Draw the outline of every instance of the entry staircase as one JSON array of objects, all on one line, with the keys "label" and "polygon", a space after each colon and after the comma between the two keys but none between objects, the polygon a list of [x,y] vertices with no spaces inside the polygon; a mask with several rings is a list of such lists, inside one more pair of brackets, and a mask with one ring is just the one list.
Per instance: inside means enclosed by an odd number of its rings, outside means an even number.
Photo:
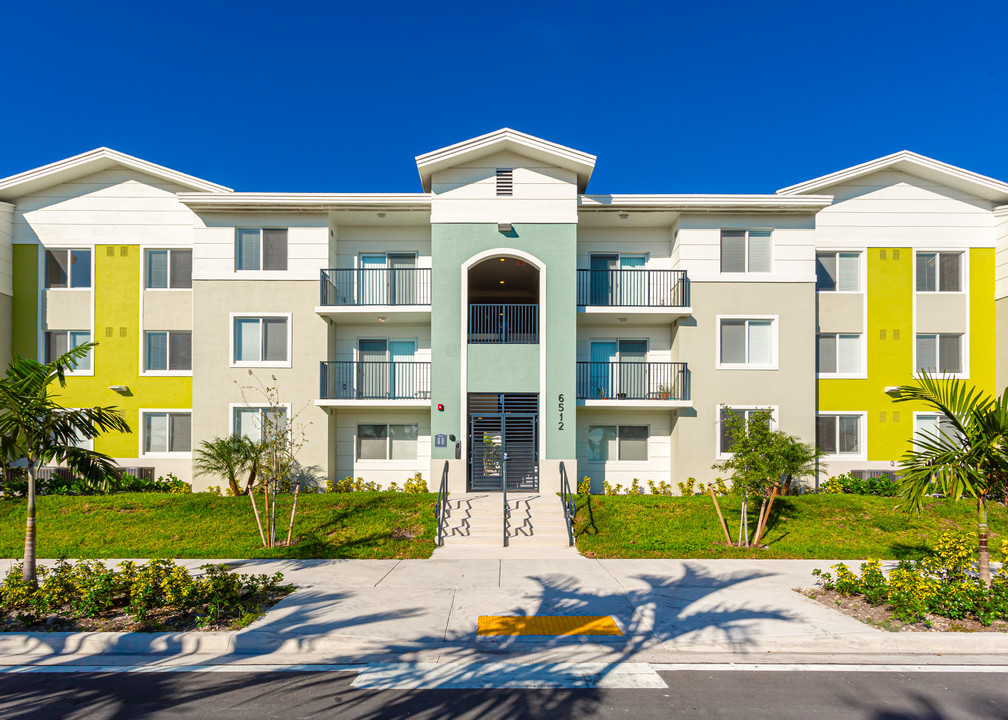
[{"label": "entry staircase", "polygon": [[507,547],[504,542],[505,530],[505,513],[502,495],[498,492],[471,492],[463,494],[452,494],[447,498],[444,525],[444,545],[435,550],[433,557],[443,559],[451,558],[577,556],[577,550],[570,546],[563,504],[556,494],[508,492],[507,497],[508,512]]}]

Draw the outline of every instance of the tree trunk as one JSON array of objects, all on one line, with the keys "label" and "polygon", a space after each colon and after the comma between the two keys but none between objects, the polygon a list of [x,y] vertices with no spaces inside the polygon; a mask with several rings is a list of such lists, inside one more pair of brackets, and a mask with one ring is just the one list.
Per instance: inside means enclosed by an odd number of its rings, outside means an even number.
[{"label": "tree trunk", "polygon": [[257,469],[254,465],[250,472],[245,491],[246,493],[253,494],[254,489],[254,485],[256,478],[257,473]]},{"label": "tree trunk", "polygon": [[235,477],[232,474],[228,479],[230,491],[232,496],[236,497],[241,495],[241,491]]},{"label": "tree trunk", "polygon": [[36,563],[36,469],[33,461],[29,458],[28,467],[28,497],[23,572],[23,580],[33,588],[37,588]]},{"label": "tree trunk", "polygon": [[978,509],[978,567],[979,575],[981,580],[987,588],[991,588],[991,581],[989,557],[988,541],[987,513],[983,494],[977,497]]}]

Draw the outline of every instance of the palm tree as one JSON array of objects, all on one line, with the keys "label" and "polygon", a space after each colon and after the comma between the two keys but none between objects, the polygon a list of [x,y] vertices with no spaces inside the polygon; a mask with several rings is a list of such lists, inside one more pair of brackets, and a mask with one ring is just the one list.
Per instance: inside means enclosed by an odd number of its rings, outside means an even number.
[{"label": "palm tree", "polygon": [[35,360],[18,357],[13,360],[0,380],[0,449],[4,454],[4,462],[22,459],[27,462],[28,478],[28,499],[23,574],[23,580],[33,586],[37,585],[36,570],[35,495],[37,470],[41,465],[63,462],[75,473],[89,477],[103,476],[116,472],[116,464],[108,455],[79,447],[78,442],[92,439],[107,431],[132,432],[116,407],[100,407],[69,409],[58,403],[59,396],[51,393],[50,386],[57,382],[62,389],[66,384],[65,376],[96,344],[87,343],[71,350],[50,363],[44,364]]},{"label": "palm tree", "polygon": [[946,420],[933,431],[919,431],[901,460],[900,466],[902,494],[919,513],[923,509],[924,499],[933,488],[957,500],[964,496],[975,498],[977,506],[979,576],[987,587],[991,585],[989,561],[986,501],[993,494],[1003,493],[1008,464],[1008,388],[1000,398],[993,398],[957,379],[934,378],[923,372],[913,385],[901,386],[895,401],[922,403],[942,415]]},{"label": "palm tree", "polygon": [[246,439],[237,434],[226,437],[216,437],[208,441],[204,441],[196,453],[193,463],[193,467],[197,475],[214,475],[221,476],[227,479],[232,496],[237,496],[243,494],[238,484],[238,476],[248,463],[248,449]]}]

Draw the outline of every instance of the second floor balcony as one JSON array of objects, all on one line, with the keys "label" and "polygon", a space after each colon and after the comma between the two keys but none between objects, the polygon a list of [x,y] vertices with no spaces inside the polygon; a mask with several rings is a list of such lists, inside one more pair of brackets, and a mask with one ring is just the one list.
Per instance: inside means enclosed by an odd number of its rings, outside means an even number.
[{"label": "second floor balcony", "polygon": [[539,342],[539,304],[517,303],[474,303],[469,305],[469,323],[468,342],[474,344],[485,343],[508,344],[535,344]]},{"label": "second floor balcony", "polygon": [[690,405],[689,372],[686,363],[673,362],[619,361],[578,361],[576,375],[576,391],[579,404],[603,407],[608,406],[625,406],[629,404],[643,406],[675,406],[684,407]]},{"label": "second floor balcony", "polygon": [[329,406],[365,406],[369,405],[420,406],[429,406],[431,390],[431,363],[427,361],[402,360],[368,361],[353,360],[349,361],[324,361],[320,363],[320,405]]}]

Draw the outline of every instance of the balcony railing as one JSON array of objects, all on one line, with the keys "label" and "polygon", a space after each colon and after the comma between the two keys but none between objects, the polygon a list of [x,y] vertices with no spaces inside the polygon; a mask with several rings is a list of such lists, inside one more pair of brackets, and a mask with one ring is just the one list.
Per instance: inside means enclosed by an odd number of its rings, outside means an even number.
[{"label": "balcony railing", "polygon": [[688,279],[684,270],[617,269],[613,270],[577,270],[577,306],[632,307],[643,307],[666,308],[688,307],[690,302]]},{"label": "balcony railing", "polygon": [[322,361],[320,373],[320,398],[335,400],[426,400],[430,399],[430,362],[406,361]]},{"label": "balcony railing", "polygon": [[539,309],[537,304],[470,304],[469,309],[469,327],[468,342],[473,344],[482,343],[513,344],[534,344],[539,342]]},{"label": "balcony railing", "polygon": [[639,400],[689,400],[689,377],[686,363],[665,362],[604,361],[600,362],[577,362],[576,390],[578,399]]},{"label": "balcony railing", "polygon": [[321,271],[321,294],[320,305],[325,306],[382,306],[431,305],[431,268],[358,268],[353,269],[325,269]]}]

